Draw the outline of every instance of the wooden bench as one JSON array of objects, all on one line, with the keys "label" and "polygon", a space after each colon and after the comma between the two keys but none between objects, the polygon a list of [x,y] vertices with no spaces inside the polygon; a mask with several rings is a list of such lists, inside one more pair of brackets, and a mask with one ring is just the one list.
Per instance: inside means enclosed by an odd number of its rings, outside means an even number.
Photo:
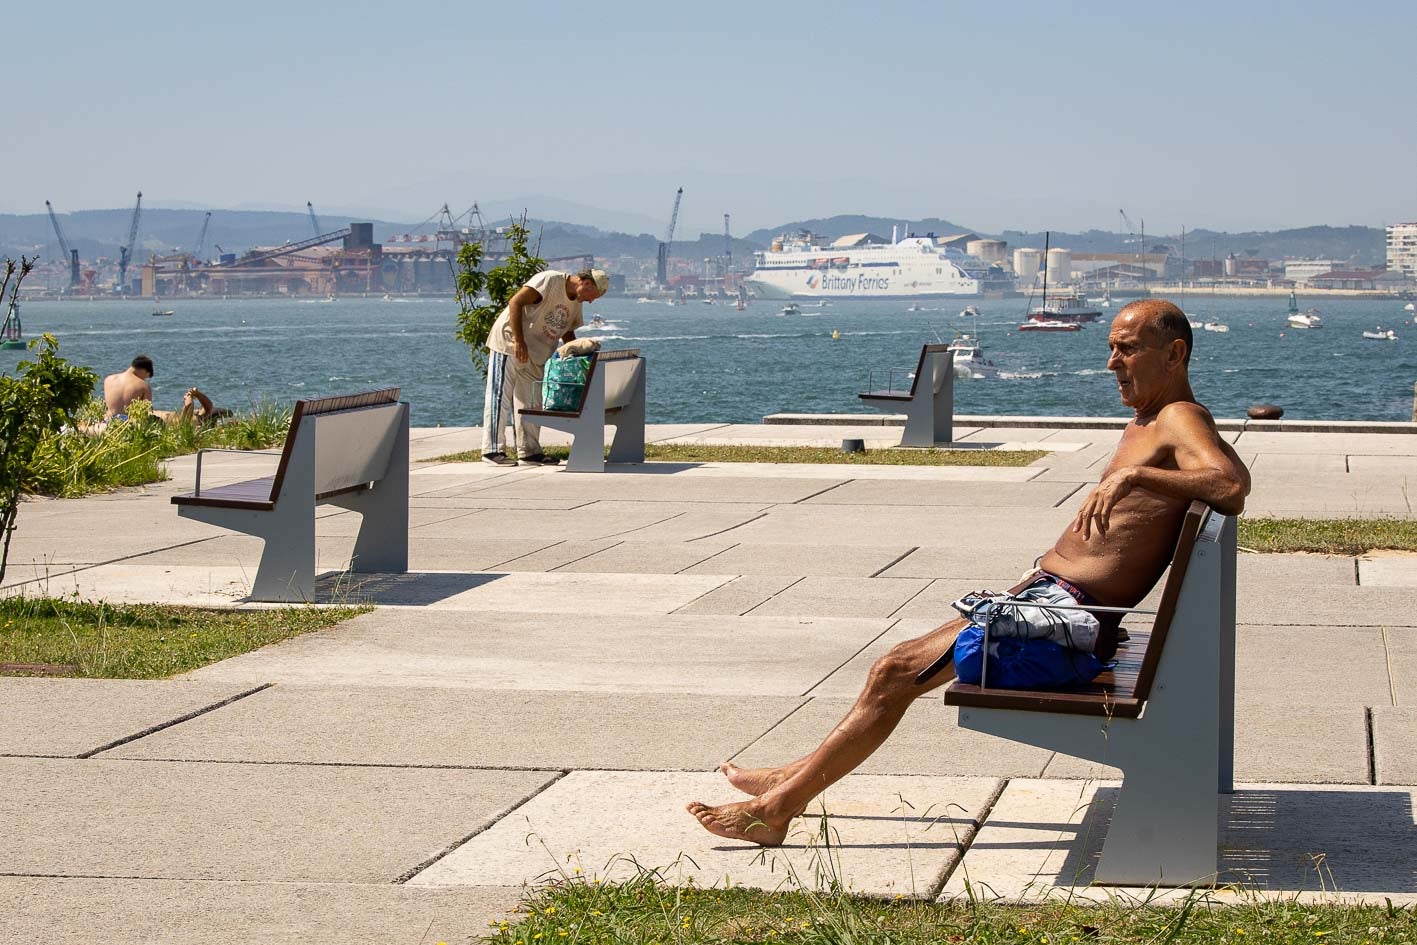
[{"label": "wooden bench", "polygon": [[880,390],[858,394],[859,398],[868,406],[891,413],[905,413],[906,421],[900,445],[910,447],[930,447],[938,443],[950,442],[952,437],[953,387],[953,353],[946,344],[925,344],[909,391]]},{"label": "wooden bench", "polygon": [[252,601],[311,602],[315,592],[315,506],[328,503],[361,513],[362,519],[354,548],[351,569],[357,572],[406,572],[408,555],[409,406],[398,401],[399,388],[297,402],[275,475],[205,489],[202,484],[202,457],[213,450],[199,450],[194,492],[171,498],[181,516],[263,538],[265,545],[250,595]]},{"label": "wooden bench", "polygon": [[592,352],[589,374],[579,402],[573,411],[555,411],[540,409],[522,409],[520,413],[548,427],[570,433],[573,441],[566,469],[572,472],[604,472],[607,460],[605,445],[605,425],[615,426],[615,434],[610,447],[608,461],[615,463],[643,463],[645,458],[645,364],[637,349]]},{"label": "wooden bench", "polygon": [[1066,691],[1020,691],[967,685],[956,680],[945,689],[944,703],[959,707],[959,726],[1121,768],[1125,776],[1094,879],[1105,884],[1182,886],[1213,883],[1218,869],[1219,796],[1233,791],[1235,604],[1235,521],[1193,501],[1186,514],[1151,632],[1130,631],[1130,639],[1119,648],[1115,668],[1086,686]]}]

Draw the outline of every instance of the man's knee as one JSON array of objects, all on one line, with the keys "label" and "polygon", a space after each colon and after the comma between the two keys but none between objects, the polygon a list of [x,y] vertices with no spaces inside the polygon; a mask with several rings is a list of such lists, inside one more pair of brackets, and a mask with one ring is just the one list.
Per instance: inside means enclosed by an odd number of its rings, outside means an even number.
[{"label": "man's knee", "polygon": [[906,644],[899,644],[873,663],[868,676],[867,689],[878,695],[888,696],[909,691],[914,685],[915,678],[919,670],[913,653]]}]

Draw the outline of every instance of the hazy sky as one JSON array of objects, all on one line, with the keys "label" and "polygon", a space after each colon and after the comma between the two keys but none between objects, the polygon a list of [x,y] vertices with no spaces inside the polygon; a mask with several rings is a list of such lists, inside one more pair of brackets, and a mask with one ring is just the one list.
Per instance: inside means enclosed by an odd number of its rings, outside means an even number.
[{"label": "hazy sky", "polygon": [[800,218],[846,213],[944,218],[981,230],[1119,228],[1118,207],[1158,234],[1185,226],[1234,230],[1417,220],[1416,3],[1338,4],[978,2],[651,3],[415,2],[119,4],[73,1],[7,8],[0,65],[12,117],[0,156],[0,210],[24,211],[130,206],[138,188],[147,202],[213,207],[295,207],[421,221],[446,201],[455,208],[544,195],[612,211],[662,231],[678,185],[685,188],[680,233],[720,230],[727,211],[736,233]]}]

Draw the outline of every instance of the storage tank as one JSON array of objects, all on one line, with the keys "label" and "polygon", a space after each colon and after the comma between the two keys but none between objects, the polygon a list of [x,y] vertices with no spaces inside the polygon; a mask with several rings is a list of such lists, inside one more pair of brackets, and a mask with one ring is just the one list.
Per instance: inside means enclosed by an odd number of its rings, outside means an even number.
[{"label": "storage tank", "polygon": [[1015,250],[1013,256],[1015,273],[1020,282],[1027,284],[1033,283],[1036,279],[1040,269],[1042,254],[1040,250],[1033,248],[1020,248]]},{"label": "storage tank", "polygon": [[1003,241],[990,239],[970,240],[966,245],[966,253],[976,257],[987,263],[999,263],[1005,261],[1007,243]]},{"label": "storage tank", "polygon": [[1238,274],[1238,262],[1233,253],[1228,255],[1224,261],[1224,273],[1226,277],[1236,277]]},{"label": "storage tank", "polygon": [[1052,248],[1047,251],[1047,277],[1050,285],[1060,285],[1067,284],[1072,281],[1071,266],[1072,259],[1070,250],[1061,248]]}]

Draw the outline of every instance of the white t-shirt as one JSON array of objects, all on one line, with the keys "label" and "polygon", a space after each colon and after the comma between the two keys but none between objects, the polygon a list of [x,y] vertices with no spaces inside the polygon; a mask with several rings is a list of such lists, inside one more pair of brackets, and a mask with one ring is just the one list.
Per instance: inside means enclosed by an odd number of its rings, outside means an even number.
[{"label": "white t-shirt", "polygon": [[[569,298],[566,287],[568,273],[552,270],[544,270],[525,283],[541,295],[541,302],[523,307],[522,334],[527,346],[530,362],[539,370],[559,345],[566,333],[582,326],[582,302]],[[514,355],[514,341],[510,324],[510,311],[505,307],[490,330],[487,345],[490,350],[510,355]]]}]

